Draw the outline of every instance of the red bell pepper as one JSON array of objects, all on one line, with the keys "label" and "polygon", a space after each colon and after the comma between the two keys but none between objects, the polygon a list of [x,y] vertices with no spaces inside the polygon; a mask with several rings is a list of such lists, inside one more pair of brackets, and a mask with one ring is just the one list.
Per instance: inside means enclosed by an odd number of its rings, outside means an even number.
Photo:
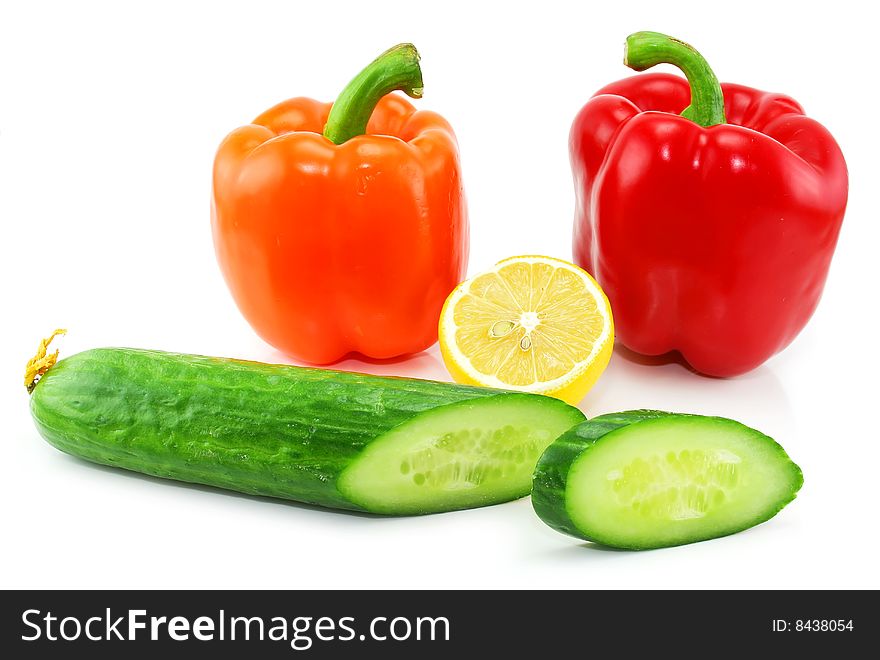
[{"label": "red bell pepper", "polygon": [[573,247],[575,261],[598,279],[612,303],[618,339],[629,349],[652,356],[678,350],[694,369],[712,376],[732,376],[752,370],[792,342],[814,312],[823,289],[846,207],[848,180],[844,157],[829,131],[808,117],[794,99],[733,84],[719,84],[705,60],[689,45],[658,33],[640,32],[627,38],[625,64],[638,72],[664,62],[680,67],[687,79],[668,74],[646,74],[619,81],[600,90],[577,115],[570,134],[570,151],[577,197]]}]

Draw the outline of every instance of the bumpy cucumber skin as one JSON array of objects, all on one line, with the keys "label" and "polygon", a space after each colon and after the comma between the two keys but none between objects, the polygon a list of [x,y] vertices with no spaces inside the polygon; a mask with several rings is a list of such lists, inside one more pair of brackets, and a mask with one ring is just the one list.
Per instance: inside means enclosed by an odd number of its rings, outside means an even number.
[{"label": "bumpy cucumber skin", "polygon": [[[282,498],[334,508],[365,511],[337,490],[337,479],[368,445],[384,433],[424,411],[447,405],[461,405],[487,397],[533,397],[537,396],[446,383],[341,372],[136,349],[107,348],[90,350],[60,360],[38,382],[30,400],[31,412],[40,433],[54,447],[87,460],[165,478],[220,487],[244,493]],[[549,405],[567,405],[544,397]]]},{"label": "bumpy cucumber skin", "polygon": [[[702,541],[716,537],[698,538],[680,543],[655,543],[631,544],[583,530],[576,525],[567,511],[566,494],[568,474],[576,459],[593,448],[606,435],[622,427],[664,417],[695,417],[691,415],[652,410],[634,410],[595,417],[576,426],[564,433],[548,447],[539,459],[533,478],[533,486],[531,498],[534,510],[543,522],[556,530],[574,537],[612,547],[633,550],[654,549]],[[782,447],[766,435],[767,440],[775,445],[781,458],[788,462],[794,474],[794,486],[788,499],[779,502],[777,506],[766,511],[765,515],[738,528],[727,531],[724,536],[740,532],[766,521],[773,517],[795,498],[803,482],[802,470],[792,462]],[[727,423],[740,424],[732,419],[714,418]]]}]

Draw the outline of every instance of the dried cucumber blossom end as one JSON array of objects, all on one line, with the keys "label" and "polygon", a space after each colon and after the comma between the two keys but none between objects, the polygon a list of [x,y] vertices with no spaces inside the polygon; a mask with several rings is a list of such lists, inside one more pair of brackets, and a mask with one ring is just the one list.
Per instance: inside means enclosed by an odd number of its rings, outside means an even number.
[{"label": "dried cucumber blossom end", "polygon": [[29,394],[32,393],[39,379],[56,363],[59,353],[58,349],[53,353],[47,354],[47,350],[50,344],[56,336],[66,334],[66,329],[56,329],[49,337],[41,340],[36,355],[28,361],[26,368],[24,379],[24,384]]}]

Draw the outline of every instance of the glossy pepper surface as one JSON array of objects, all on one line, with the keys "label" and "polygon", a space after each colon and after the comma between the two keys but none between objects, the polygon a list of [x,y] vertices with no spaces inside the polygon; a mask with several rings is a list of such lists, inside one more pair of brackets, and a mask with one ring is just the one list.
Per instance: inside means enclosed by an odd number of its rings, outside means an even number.
[{"label": "glossy pepper surface", "polygon": [[600,90],[577,115],[570,133],[570,153],[577,195],[573,247],[575,261],[598,279],[611,301],[619,341],[639,354],[658,355],[677,350],[694,369],[713,376],[732,376],[752,370],[789,344],[812,316],[824,286],[846,206],[848,181],[845,159],[831,134],[790,98],[733,84],[719,84],[705,60],[690,46],[661,34],[645,32],[628,37],[625,64],[640,71],[666,61],[681,68],[688,79],[666,74],[645,74],[616,82]]},{"label": "glossy pepper surface", "polygon": [[468,252],[468,224],[456,138],[448,122],[433,112],[416,110],[406,99],[389,93],[398,89],[417,99],[423,92],[417,50],[405,43],[386,52],[354,78],[333,105],[302,97],[285,101],[229,135],[220,146],[214,163],[212,221],[215,248],[223,275],[241,312],[261,337],[286,354],[313,363],[330,363],[354,352],[373,358],[389,358],[425,349],[436,341],[439,314],[445,299],[465,274]]}]

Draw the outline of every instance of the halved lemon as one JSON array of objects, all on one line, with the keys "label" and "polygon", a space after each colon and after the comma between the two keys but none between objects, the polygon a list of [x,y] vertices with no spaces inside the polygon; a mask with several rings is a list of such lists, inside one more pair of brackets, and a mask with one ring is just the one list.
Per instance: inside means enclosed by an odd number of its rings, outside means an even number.
[{"label": "halved lemon", "polygon": [[501,261],[491,270],[463,282],[449,296],[441,313],[439,328],[440,349],[447,368],[456,382],[551,395],[576,405],[594,384],[607,365],[612,352],[614,335],[611,309],[607,298],[597,283],[587,272],[566,261],[544,256],[518,256]]}]

